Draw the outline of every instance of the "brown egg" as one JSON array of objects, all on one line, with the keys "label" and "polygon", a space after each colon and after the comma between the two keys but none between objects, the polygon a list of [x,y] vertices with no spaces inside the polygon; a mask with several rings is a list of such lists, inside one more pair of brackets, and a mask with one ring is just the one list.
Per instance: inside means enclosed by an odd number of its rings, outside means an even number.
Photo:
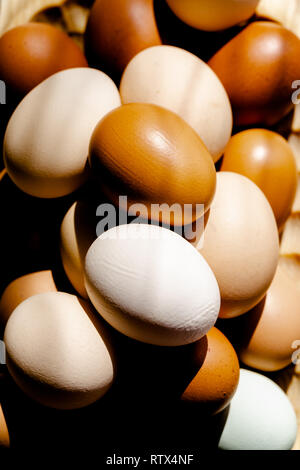
[{"label": "brown egg", "polygon": [[[128,212],[132,215],[139,215],[146,219],[159,220],[170,225],[184,225],[192,222],[203,214],[209,207],[214,195],[216,182],[216,173],[212,158],[205,146],[195,131],[176,114],[164,108],[150,104],[129,104],[118,108],[104,117],[97,126],[91,139],[89,160],[92,168],[99,177],[102,191],[113,203],[126,210],[118,196],[127,195],[127,207],[138,202],[139,206],[132,207]],[[168,204],[168,208],[160,207],[161,204]],[[190,211],[182,205],[189,204]],[[200,207],[195,205],[205,205]]]},{"label": "brown egg", "polygon": [[190,402],[195,402],[203,405],[203,409],[213,414],[219,412],[227,406],[234,395],[239,379],[239,363],[237,355],[233,347],[226,337],[217,328],[213,327],[206,335],[207,341],[201,340],[195,343],[194,356],[199,358],[203,358],[203,348],[206,352],[204,361],[199,370],[182,395],[182,400]]},{"label": "brown egg", "polygon": [[292,361],[292,356],[295,351],[293,348],[293,342],[299,347],[298,341],[300,340],[300,316],[299,312],[300,300],[300,289],[297,280],[283,264],[279,263],[277,271],[272,283],[264,299],[254,308],[242,318],[239,327],[240,342],[239,355],[241,360],[248,366],[265,371],[275,371],[283,368],[289,365]]},{"label": "brown egg", "polygon": [[40,23],[28,23],[10,30],[3,35],[0,39],[0,77],[12,91],[22,96],[26,94],[33,88],[45,79],[57,72],[66,69],[77,67],[85,67],[88,65],[84,55],[77,44],[65,33],[52,25]]},{"label": "brown egg", "polygon": [[6,324],[8,319],[14,310],[21,302],[34,295],[46,292],[53,292],[57,291],[53,276],[51,271],[41,271],[25,275],[15,280],[8,285],[4,291],[0,300],[0,323],[3,328]]},{"label": "brown egg", "polygon": [[226,148],[221,168],[221,171],[232,171],[246,176],[258,185],[269,201],[273,210],[278,226],[281,227],[289,216],[296,192],[297,186],[297,170],[294,155],[289,145],[285,139],[277,133],[262,129],[251,129],[239,133],[232,137]]},{"label": "brown egg", "polygon": [[86,50],[88,55],[95,66],[99,66],[103,70],[115,74],[119,77],[130,60],[139,52],[149,47],[161,44],[161,42],[154,15],[153,0],[96,0],[92,8],[89,19],[86,32]]},{"label": "brown egg", "polygon": [[228,93],[233,108],[235,124],[242,126],[260,124],[271,125],[275,123],[292,109],[292,82],[300,78],[300,40],[291,32],[278,24],[267,22],[253,22],[218,51],[208,63],[219,77]]},{"label": "brown egg", "polygon": [[4,447],[5,448],[11,447],[10,446],[10,439],[8,430],[5,418],[1,405],[0,406],[0,449]]}]

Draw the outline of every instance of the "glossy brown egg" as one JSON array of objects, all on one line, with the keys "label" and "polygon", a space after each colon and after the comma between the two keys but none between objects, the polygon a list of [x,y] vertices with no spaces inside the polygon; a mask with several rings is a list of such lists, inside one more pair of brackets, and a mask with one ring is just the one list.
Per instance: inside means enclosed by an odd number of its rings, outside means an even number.
[{"label": "glossy brown egg", "polygon": [[264,299],[253,309],[242,318],[239,326],[240,346],[239,355],[241,360],[247,365],[254,368],[265,371],[275,371],[283,368],[292,363],[293,355],[299,347],[300,333],[300,317],[299,313],[300,299],[300,291],[297,279],[285,268],[284,264],[280,263],[272,283]]},{"label": "glossy brown egg", "polygon": [[130,60],[139,52],[149,47],[162,44],[161,42],[154,15],[153,0],[96,0],[92,8],[89,19],[86,32],[86,50],[94,66],[98,66],[103,70],[119,77]]},{"label": "glossy brown egg", "polygon": [[[102,192],[115,204],[126,210],[118,196],[127,196],[127,206],[131,215],[140,216],[146,219],[159,220],[167,224],[176,225],[189,224],[202,215],[209,207],[214,195],[216,182],[216,173],[212,158],[199,136],[191,127],[176,114],[164,108],[150,104],[141,104],[136,103],[122,106],[111,112],[102,119],[96,128],[91,139],[89,160],[94,174],[99,176]],[[161,204],[168,204],[166,210]],[[188,211],[184,204],[189,204]],[[135,203],[139,204],[130,208]]]},{"label": "glossy brown egg", "polygon": [[271,125],[275,123],[292,109],[292,82],[300,78],[300,40],[291,32],[280,25],[270,22],[253,22],[218,51],[208,63],[219,77],[229,96],[233,108],[235,124],[242,126],[260,124]]},{"label": "glossy brown egg", "polygon": [[199,370],[182,395],[182,400],[197,403],[203,405],[203,409],[208,412],[213,414],[218,412],[225,408],[229,403],[235,392],[239,379],[239,363],[237,355],[233,347],[226,337],[217,328],[213,327],[207,334],[205,338],[198,341],[195,345],[194,351],[195,359],[205,358]]},{"label": "glossy brown egg", "polygon": [[77,67],[87,67],[87,62],[84,55],[78,45],[65,33],[52,25],[40,23],[28,23],[10,30],[3,35],[0,39],[0,77],[12,91],[22,96],[26,94],[33,88],[45,79],[57,72],[66,69]]},{"label": "glossy brown egg", "polygon": [[7,425],[3,411],[1,404],[0,407],[0,451],[2,447],[3,448],[7,448],[10,447],[10,439],[8,430]]},{"label": "glossy brown egg", "polygon": [[277,133],[263,129],[251,129],[239,133],[232,137],[226,148],[221,168],[221,170],[235,172],[243,175],[247,177],[257,184],[264,193],[272,207],[278,226],[281,227],[289,216],[296,192],[297,186],[297,172],[295,160],[293,153],[289,145],[285,139]]}]

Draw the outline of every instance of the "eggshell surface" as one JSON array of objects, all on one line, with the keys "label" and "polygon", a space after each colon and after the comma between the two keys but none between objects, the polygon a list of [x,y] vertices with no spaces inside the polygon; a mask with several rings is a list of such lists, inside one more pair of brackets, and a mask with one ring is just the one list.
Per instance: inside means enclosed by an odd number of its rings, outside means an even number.
[{"label": "eggshell surface", "polygon": [[166,0],[169,6],[179,19],[191,26],[198,29],[209,31],[216,31],[226,29],[250,18],[254,13],[259,0],[185,0],[184,2],[181,0]]},{"label": "eggshell surface", "polygon": [[167,229],[152,225],[129,224],[110,229],[96,240],[87,253],[85,265],[85,278],[86,288],[90,299],[100,314],[117,330],[130,337],[146,343],[164,346],[177,346],[187,344],[199,339],[207,333],[216,321],[219,311],[220,301],[218,285],[209,266],[193,246],[177,234]]},{"label": "eggshell surface", "polygon": [[74,203],[67,212],[62,223],[60,233],[60,247],[61,257],[65,272],[76,291],[84,298],[88,298],[84,283],[84,262],[87,251],[96,237],[96,225],[94,221],[96,213],[90,205],[80,201]]},{"label": "eggshell surface", "polygon": [[92,60],[97,62],[100,68],[104,67],[114,74],[121,75],[128,62],[139,52],[144,49],[153,46],[161,44],[161,42],[155,19],[153,4],[153,0],[108,0],[96,0],[91,10],[86,32],[86,49],[89,55],[92,54]]},{"label": "eggshell surface", "polygon": [[157,46],[146,49],[135,56],[125,69],[120,86],[121,99],[123,103],[139,102],[144,103],[152,103],[166,108],[178,114],[197,132],[215,161],[221,156],[231,135],[232,127],[232,114],[230,102],[223,86],[218,78],[208,65],[194,55],[180,48],[169,46]]},{"label": "eggshell surface", "polygon": [[222,163],[221,170],[236,172],[247,177],[257,184],[264,193],[270,203],[279,227],[286,221],[291,211],[297,188],[297,171],[295,158],[291,149],[287,141],[280,135],[274,132],[263,129],[252,129],[238,133],[231,138],[226,148]]},{"label": "eggshell surface", "polygon": [[10,446],[10,439],[8,430],[4,414],[3,415],[3,410],[1,404],[0,407],[0,449],[3,448],[9,448]]},{"label": "eggshell surface", "polygon": [[9,284],[4,291],[1,297],[0,304],[0,321],[1,325],[5,326],[10,315],[19,304],[31,296],[45,292],[56,292],[57,290],[52,272],[50,270],[30,273],[16,279]]},{"label": "eggshell surface", "polygon": [[62,70],[77,67],[87,67],[87,62],[82,52],[79,47],[67,34],[55,27],[49,24],[35,23],[28,23],[12,29],[5,33],[0,39],[0,77],[12,91],[23,96],[48,77]]},{"label": "eggshell surface", "polygon": [[[128,199],[128,206],[139,204],[141,214],[144,218],[158,220],[175,225],[183,225],[191,223],[207,211],[214,195],[215,189],[216,174],[212,159],[204,144],[192,128],[177,115],[164,108],[149,104],[133,103],[121,107],[113,111],[100,121],[93,134],[90,145],[89,159],[93,173],[98,175],[101,187],[106,196],[115,204],[119,205],[119,195],[126,195]],[[174,212],[162,210],[161,204],[166,204],[170,207],[174,205]],[[191,211],[185,210],[184,204],[189,204]],[[203,204],[202,208],[197,208],[197,204]]]},{"label": "eggshell surface", "polygon": [[297,433],[297,422],[295,412],[287,396],[278,385],[266,377],[257,373],[243,369],[241,368],[239,384],[230,405],[228,417],[219,443],[219,447],[224,450],[290,450],[295,442]]},{"label": "eggshell surface", "polygon": [[221,304],[220,317],[225,318],[233,317],[243,314],[255,305],[261,300],[272,281],[276,270],[279,253],[279,244],[277,226],[271,207],[261,190],[249,179],[236,173],[226,172],[218,172],[217,177],[217,188],[215,197],[211,206],[202,241],[198,244],[198,248],[212,269],[219,284],[222,302]]},{"label": "eggshell surface", "polygon": [[76,68],[57,73],[40,84],[27,95],[19,105],[13,114],[8,124],[4,140],[4,159],[8,174],[15,184],[23,191],[33,196],[44,198],[53,198],[66,195],[74,191],[86,181],[88,174],[88,164],[87,160],[89,141],[96,124],[107,113],[120,105],[120,99],[118,91],[112,80],[102,72],[87,68]]},{"label": "eggshell surface", "polygon": [[292,344],[300,338],[300,318],[299,314],[300,296],[300,290],[296,280],[288,270],[280,263],[277,269],[276,274],[268,291],[265,298],[252,310],[243,317],[243,321],[240,327],[240,336],[241,346],[239,350],[239,358],[248,366],[265,371],[274,371],[279,370],[287,366],[291,363],[294,350]]},{"label": "eggshell surface", "polygon": [[195,343],[195,349],[194,353],[196,357],[200,357],[203,353],[203,348],[207,349],[203,363],[195,376],[182,395],[182,400],[190,402],[203,404],[203,408],[210,413],[216,413],[221,411],[228,405],[234,394],[239,380],[239,363],[237,355],[233,347],[226,337],[217,328],[213,327],[206,335],[207,341],[205,345],[202,339]]},{"label": "eggshell surface", "polygon": [[46,406],[61,409],[73,409],[86,406],[102,397],[110,387],[114,378],[114,365],[110,345],[103,325],[90,309],[89,304],[73,295],[59,292],[38,294],[24,301],[15,309],[7,324],[4,337],[7,353],[7,364],[8,370],[21,389],[33,399]]},{"label": "eggshell surface", "polygon": [[215,72],[223,84],[229,96],[233,110],[235,124],[241,126],[260,124],[272,125],[278,121],[293,108],[292,98],[293,89],[292,85],[294,81],[299,79],[300,73],[300,64],[298,59],[300,52],[300,41],[296,35],[278,24],[262,21],[251,23],[223,47],[209,60],[208,64]]}]

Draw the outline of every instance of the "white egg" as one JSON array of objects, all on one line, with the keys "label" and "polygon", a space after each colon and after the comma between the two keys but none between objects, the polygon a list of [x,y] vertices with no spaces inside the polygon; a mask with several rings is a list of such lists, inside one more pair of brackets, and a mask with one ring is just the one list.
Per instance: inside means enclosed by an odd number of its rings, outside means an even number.
[{"label": "white egg", "polygon": [[169,46],[155,46],[138,53],[131,61],[125,70],[121,81],[120,90],[121,98],[123,103],[139,102],[156,104],[166,108],[180,115],[198,134],[206,146],[215,161],[221,156],[229,140],[232,130],[232,111],[228,96],[222,84],[217,76],[207,64],[194,55],[180,48]]},{"label": "white egg", "polygon": [[254,14],[255,9],[260,0],[178,0],[166,0],[173,12],[184,22],[193,27],[208,31],[215,31],[228,28],[248,19]]},{"label": "white egg", "polygon": [[230,404],[228,417],[219,443],[219,447],[224,450],[290,450],[295,442],[297,433],[297,421],[295,412],[287,396],[280,387],[267,377],[251,371],[241,369],[239,384],[235,394]]},{"label": "white egg", "polygon": [[32,398],[44,405],[60,409],[73,409],[82,407],[92,403],[103,396],[111,386],[114,379],[114,363],[110,343],[105,328],[98,315],[94,313],[88,303],[70,294],[58,292],[52,292],[35,295],[22,302],[14,311],[10,317],[6,326],[4,338],[7,353],[6,357],[8,370],[21,389]]},{"label": "white egg", "polygon": [[216,321],[220,306],[220,295],[216,280],[209,266],[196,249],[179,235],[167,229],[151,225],[130,224],[114,228],[101,235],[91,246],[86,256],[85,269],[86,288],[90,299],[100,314],[115,328],[129,337],[148,343],[165,346],[175,346],[187,344],[197,340],[206,334]]},{"label": "white egg", "polygon": [[32,90],[17,107],[8,124],[4,141],[4,160],[9,176],[20,189],[33,196],[44,198],[52,198],[66,195],[74,191],[86,181],[88,174],[88,165],[87,161],[89,142],[93,131],[99,120],[112,110],[120,105],[120,98],[118,90],[113,81],[102,72],[89,68],[76,68],[62,71],[48,78]]}]

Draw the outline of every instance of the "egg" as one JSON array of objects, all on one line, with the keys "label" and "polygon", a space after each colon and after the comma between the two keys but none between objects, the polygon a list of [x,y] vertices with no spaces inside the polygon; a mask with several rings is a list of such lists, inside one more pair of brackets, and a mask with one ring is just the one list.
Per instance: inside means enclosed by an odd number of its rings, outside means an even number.
[{"label": "egg", "polygon": [[9,319],[5,330],[4,339],[6,345],[7,361],[8,370],[19,387],[30,397],[43,405],[59,409],[74,409],[86,406],[94,402],[100,398],[108,391],[114,380],[115,370],[113,355],[108,335],[99,317],[95,316],[88,303],[70,294],[59,292],[51,292],[36,295],[22,302],[14,311]]},{"label": "egg", "polygon": [[120,76],[128,63],[138,52],[149,47],[161,44],[161,42],[155,19],[153,4],[153,0],[117,0],[96,0],[92,7],[85,35],[86,49],[88,55],[95,64],[113,74]]},{"label": "egg", "polygon": [[300,293],[296,278],[280,263],[277,269],[276,274],[268,291],[264,299],[253,309],[247,314],[243,316],[243,320],[239,327],[239,339],[240,343],[239,354],[241,360],[248,366],[265,371],[275,371],[286,367],[292,362],[293,348],[293,343],[300,339],[300,319],[299,315]]},{"label": "egg", "polygon": [[23,96],[48,77],[62,70],[77,67],[85,67],[88,65],[84,55],[77,44],[65,33],[57,28],[49,24],[37,23],[28,23],[11,29],[0,38],[0,77],[13,92]]},{"label": "egg", "polygon": [[167,0],[168,5],[172,10],[182,21],[195,28],[207,31],[216,31],[228,28],[244,21],[251,17],[254,13],[259,0],[185,0],[184,2],[181,0]]},{"label": "egg", "polygon": [[60,249],[61,257],[64,269],[71,283],[77,292],[84,298],[88,298],[84,283],[84,262],[87,251],[96,237],[96,210],[87,203],[79,201],[72,205],[66,214],[62,222],[60,232]]},{"label": "egg", "polygon": [[295,412],[287,396],[278,385],[268,378],[255,372],[241,369],[239,383],[235,395],[232,400],[230,405],[228,417],[218,446],[223,450],[290,450],[295,442],[297,433],[297,422]]},{"label": "egg", "polygon": [[30,273],[16,279],[7,286],[2,295],[0,301],[0,322],[1,326],[5,326],[11,314],[18,305],[28,298],[34,295],[45,292],[53,292],[58,291],[53,277],[53,273],[49,270]]},{"label": "egg", "polygon": [[294,81],[299,79],[300,73],[300,64],[298,59],[300,52],[300,41],[296,35],[278,24],[260,21],[252,23],[244,29],[223,47],[207,62],[221,80],[229,96],[233,110],[235,125],[246,126],[259,124],[268,126],[273,125],[293,108],[292,97],[293,90],[292,85]]},{"label": "egg", "polygon": [[44,198],[54,198],[64,196],[79,188],[88,178],[88,164],[87,160],[90,137],[98,121],[107,113],[120,105],[120,99],[118,91],[112,80],[102,72],[87,68],[76,68],[59,72],[43,82],[31,91],[16,108],[7,126],[4,141],[4,161],[8,174],[15,184],[23,191],[33,196]]},{"label": "egg", "polygon": [[260,301],[266,292],[275,274],[279,253],[279,244],[277,227],[274,215],[270,205],[261,190],[250,180],[244,176],[230,172],[218,172],[217,177],[217,185],[216,194],[210,209],[209,217],[202,237],[198,243],[197,248],[206,260],[215,274],[220,290],[222,300],[220,314],[220,318],[228,318],[237,316],[246,312]]},{"label": "egg", "polygon": [[10,446],[10,438],[9,434],[5,417],[3,411],[1,404],[0,406],[0,449],[3,448],[9,448]]},{"label": "egg", "polygon": [[213,327],[204,338],[195,343],[194,348],[194,353],[195,359],[199,359],[200,363],[203,361],[196,375],[187,387],[182,395],[181,399],[187,402],[201,404],[205,411],[214,414],[223,410],[229,403],[234,395],[239,379],[239,363],[237,355],[233,347],[226,337],[217,328]]},{"label": "egg", "polygon": [[197,132],[215,161],[221,156],[231,135],[232,127],[232,113],[229,100],[222,84],[210,67],[199,58],[183,49],[171,46],[157,46],[146,49],[135,56],[125,69],[120,86],[121,99],[124,104],[136,102],[155,104],[166,108],[178,114]]},{"label": "egg", "polygon": [[143,342],[163,346],[178,346],[194,342],[204,336],[214,324],[218,316],[220,304],[219,290],[215,277],[204,259],[193,246],[176,233],[156,225],[130,224],[112,228],[97,238],[88,251],[85,262],[85,283],[88,295],[94,306],[109,324],[125,335]]},{"label": "egg", "polygon": [[[215,192],[216,173],[212,159],[204,144],[194,130],[177,115],[169,110],[151,104],[133,103],[118,108],[110,113],[101,120],[93,133],[90,144],[89,159],[93,172],[98,175],[102,192],[115,204],[124,209],[138,203],[138,210],[144,219],[158,220],[171,225],[186,225],[200,217],[209,207]],[[118,198],[123,195],[128,196],[126,203]],[[184,205],[190,205],[190,211]]]},{"label": "egg", "polygon": [[271,205],[279,228],[284,224],[290,214],[297,188],[297,169],[294,155],[288,143],[283,137],[276,133],[269,130],[261,129],[251,129],[239,133],[233,136],[227,145],[222,163],[221,170],[226,171],[236,172],[247,177],[256,183],[264,193]]}]

